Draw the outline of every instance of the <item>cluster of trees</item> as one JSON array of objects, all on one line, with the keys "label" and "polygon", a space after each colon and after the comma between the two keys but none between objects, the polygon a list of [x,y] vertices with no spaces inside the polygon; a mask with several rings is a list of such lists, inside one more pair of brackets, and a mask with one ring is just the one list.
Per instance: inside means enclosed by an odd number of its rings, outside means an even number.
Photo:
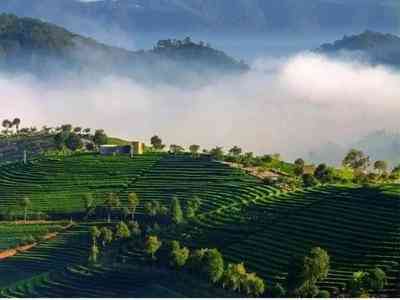
[{"label": "cluster of trees", "polygon": [[[173,268],[179,270],[185,269],[197,276],[199,276],[213,284],[220,284],[225,288],[245,294],[249,296],[259,296],[265,293],[265,282],[261,278],[254,273],[248,273],[245,268],[243,263],[239,264],[230,264],[225,268],[224,260],[222,254],[216,249],[196,249],[191,252],[187,247],[181,246],[178,241],[172,241],[168,246],[168,264]],[[162,245],[162,243],[157,236],[151,235],[146,238],[145,245],[145,252],[150,256],[153,261],[157,258],[155,255]]]},{"label": "cluster of trees", "polygon": [[176,39],[170,39],[160,40],[158,41],[156,46],[154,49],[156,50],[172,48],[180,48],[186,46],[191,46],[206,47],[210,48],[211,46],[208,42],[207,44],[202,41],[198,43],[193,42],[191,38],[192,37],[187,37],[182,40]]},{"label": "cluster of trees", "polygon": [[387,278],[386,273],[381,269],[377,267],[365,271],[361,271],[355,272],[350,280],[347,284],[347,288],[348,292],[351,297],[364,298],[368,297],[372,294],[378,294],[387,284]]},{"label": "cluster of trees", "polygon": [[14,126],[16,129],[16,133],[19,133],[19,128],[21,123],[21,119],[19,118],[14,118],[12,121],[8,119],[4,119],[2,122],[2,126],[4,129],[2,133],[6,135],[8,135],[10,131],[10,130],[11,128],[11,131]]},{"label": "cluster of trees", "polygon": [[140,234],[140,228],[138,222],[133,222],[129,223],[129,227],[125,222],[121,221],[115,225],[115,229],[109,226],[104,226],[100,228],[96,226],[91,226],[89,234],[90,232],[91,243],[88,261],[92,264],[97,264],[98,260],[101,250],[106,248],[110,244],[114,241],[128,239],[133,234]]},{"label": "cluster of trees", "polygon": [[[127,201],[127,205],[121,208],[121,203],[118,194],[111,192],[106,195],[101,207],[105,210],[107,223],[111,223],[111,217],[113,213],[118,210],[119,214],[122,219],[134,221],[134,217],[136,210],[140,203],[140,199],[137,194],[133,192],[128,194]],[[96,204],[95,198],[92,193],[87,193],[82,196],[85,209],[85,219],[88,219],[95,211],[98,207]]]},{"label": "cluster of trees", "polygon": [[169,207],[164,206],[158,201],[154,200],[146,202],[144,206],[144,210],[147,215],[152,218],[157,217],[160,219],[168,218],[173,224],[178,225],[183,223],[187,220],[190,220],[196,217],[201,205],[201,199],[195,195],[191,199],[187,200],[183,208],[179,199],[177,196],[174,196]]},{"label": "cluster of trees", "polygon": [[72,151],[75,151],[83,148],[84,144],[84,139],[86,140],[85,146],[87,150],[92,151],[97,146],[107,143],[108,138],[104,130],[100,129],[95,131],[94,135],[91,135],[91,128],[82,129],[82,127],[74,127],[70,124],[66,124],[56,128],[56,133],[54,137],[54,141],[58,150],[66,148]]}]

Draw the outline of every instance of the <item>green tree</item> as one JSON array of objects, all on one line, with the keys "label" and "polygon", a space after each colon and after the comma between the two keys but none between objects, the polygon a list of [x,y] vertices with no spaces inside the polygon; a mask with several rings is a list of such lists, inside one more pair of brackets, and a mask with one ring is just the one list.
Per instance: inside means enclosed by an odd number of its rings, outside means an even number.
[{"label": "green tree", "polygon": [[309,174],[304,174],[302,177],[303,183],[305,187],[312,187],[318,184],[318,182],[314,176],[315,175]]},{"label": "green tree", "polygon": [[216,249],[211,249],[207,251],[206,251],[204,255],[203,262],[203,270],[209,280],[213,283],[214,283],[218,282],[221,278],[224,272],[224,261],[222,256],[220,252]]},{"label": "green tree", "polygon": [[314,172],[314,177],[323,183],[328,183],[333,181],[333,169],[324,164],[320,164],[316,169]]},{"label": "green tree", "polygon": [[209,153],[210,153],[211,157],[216,160],[221,161],[224,159],[224,155],[223,148],[221,147],[216,147],[212,149],[211,149]]},{"label": "green tree", "polygon": [[129,230],[130,230],[132,235],[137,237],[141,235],[142,232],[139,224],[137,221],[132,221],[128,223]]},{"label": "green tree", "polygon": [[85,210],[85,215],[86,213],[85,219],[87,219],[89,217],[93,210],[95,206],[94,205],[94,198],[92,193],[85,193],[82,198],[83,198]]},{"label": "green tree", "polygon": [[374,163],[374,169],[378,171],[381,174],[385,173],[386,171],[387,173],[388,168],[388,164],[387,162],[382,160],[379,160]]},{"label": "green tree", "polygon": [[158,238],[157,236],[149,236],[146,238],[145,245],[145,252],[151,256],[152,260],[154,260],[156,259],[155,255],[157,251],[158,251],[162,244],[162,243]]},{"label": "green tree", "polygon": [[105,247],[106,245],[111,243],[113,239],[113,234],[112,230],[106,227],[102,227],[100,230],[100,238],[102,242],[102,246]]},{"label": "green tree", "polygon": [[179,199],[175,196],[174,196],[171,202],[170,213],[172,222],[175,224],[179,224],[183,222],[184,218],[183,219],[183,214]]},{"label": "green tree", "polygon": [[198,145],[192,144],[194,145],[190,145],[189,150],[191,153],[193,157],[197,156],[198,153],[200,149],[200,146]]},{"label": "green tree", "polygon": [[343,167],[349,167],[353,169],[354,170],[363,170],[368,167],[370,159],[361,150],[351,149],[345,157],[342,162]]},{"label": "green tree", "polygon": [[83,147],[83,143],[80,136],[75,133],[71,132],[65,141],[65,144],[68,149],[72,151],[75,151],[82,148]]},{"label": "green tree", "polygon": [[386,274],[383,270],[377,267],[375,267],[375,268],[367,270],[366,286],[371,290],[376,293],[380,291],[386,286],[388,282]]},{"label": "green tree", "polygon": [[131,233],[127,225],[122,221],[121,221],[117,224],[116,228],[116,232],[115,235],[116,239],[125,239],[130,237]]},{"label": "green tree", "polygon": [[187,202],[186,208],[185,212],[186,218],[190,219],[195,217],[201,205],[201,201],[199,197],[197,196],[195,196]]},{"label": "green tree", "polygon": [[181,247],[178,241],[173,241],[171,247],[170,259],[171,258],[170,264],[174,267],[179,268],[183,267],[186,263],[189,257],[190,252],[188,248],[186,247]]},{"label": "green tree", "polygon": [[258,297],[265,293],[265,284],[264,280],[259,277],[254,273],[247,273],[243,281],[243,286],[245,291],[248,296],[254,297]]},{"label": "green tree", "polygon": [[54,141],[57,148],[57,149],[61,150],[64,146],[67,139],[69,135],[69,132],[61,131],[62,132],[58,132],[54,137]]},{"label": "green tree", "polygon": [[91,226],[90,229],[90,235],[92,240],[92,244],[96,244],[97,239],[101,236],[101,232],[98,228],[97,226]]},{"label": "green tree", "polygon": [[108,138],[106,134],[103,129],[100,129],[96,130],[93,138],[93,142],[98,146],[102,145],[107,144]]},{"label": "green tree", "polygon": [[12,122],[10,120],[6,119],[4,121],[3,119],[2,125],[5,129],[6,134],[8,134],[9,129],[12,127]]},{"label": "green tree", "polygon": [[164,149],[165,145],[162,144],[162,139],[157,135],[153,135],[155,136],[151,137],[151,144],[155,150],[160,150]]},{"label": "green tree", "polygon": [[14,118],[14,120],[12,122],[12,126],[15,126],[16,128],[16,132],[19,133],[19,129],[21,121],[19,118]]},{"label": "green tree", "polygon": [[99,250],[99,249],[96,244],[97,243],[93,243],[90,250],[89,259],[89,263],[94,264],[96,264],[98,260],[98,256],[100,251]]},{"label": "green tree", "polygon": [[171,145],[170,146],[170,152],[174,154],[178,154],[184,152],[184,148],[182,146],[173,144]]},{"label": "green tree", "polygon": [[311,249],[311,250],[309,255],[304,257],[294,256],[291,261],[289,267],[287,281],[288,291],[291,296],[302,297],[314,297],[318,292],[316,285],[318,281],[323,280],[327,277],[330,266],[330,258],[326,251],[318,247]]},{"label": "green tree", "polygon": [[140,202],[140,200],[137,194],[133,192],[128,194],[128,207],[131,214],[131,218],[133,222],[134,219],[134,216],[136,209],[138,206]]},{"label": "green tree", "polygon": [[286,295],[286,291],[284,287],[279,283],[275,283],[271,289],[271,294],[273,298],[284,298]]},{"label": "green tree", "polygon": [[242,153],[242,149],[240,147],[236,146],[232,147],[229,151],[229,154],[236,157],[241,155]]},{"label": "green tree", "polygon": [[32,205],[31,201],[29,197],[25,196],[18,202],[19,206],[23,209],[24,213],[24,222],[26,225],[27,221],[27,217],[28,209],[30,209]]},{"label": "green tree", "polygon": [[238,291],[240,292],[242,290],[243,282],[247,273],[247,272],[243,263],[238,263],[240,264],[228,264],[227,268],[226,269],[222,278],[222,284],[224,288],[228,288],[234,291]]},{"label": "green tree", "polygon": [[305,163],[303,159],[299,158],[296,161],[295,159],[294,166],[294,171],[297,176],[300,176],[304,174],[304,169]]},{"label": "green tree", "polygon": [[108,193],[108,195],[105,200],[104,204],[107,211],[107,222],[110,223],[111,221],[111,214],[113,210],[114,209],[119,207],[120,205],[120,201],[118,195],[114,193]]}]

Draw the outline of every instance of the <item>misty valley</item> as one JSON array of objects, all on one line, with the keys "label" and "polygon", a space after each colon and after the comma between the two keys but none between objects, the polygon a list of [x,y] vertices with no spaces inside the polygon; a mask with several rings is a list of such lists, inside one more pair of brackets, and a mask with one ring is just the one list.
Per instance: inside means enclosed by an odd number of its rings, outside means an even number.
[{"label": "misty valley", "polygon": [[400,294],[399,214],[400,210],[400,83],[400,4],[394,0],[228,0],[1,0],[0,5],[0,133],[0,298],[397,298]]}]

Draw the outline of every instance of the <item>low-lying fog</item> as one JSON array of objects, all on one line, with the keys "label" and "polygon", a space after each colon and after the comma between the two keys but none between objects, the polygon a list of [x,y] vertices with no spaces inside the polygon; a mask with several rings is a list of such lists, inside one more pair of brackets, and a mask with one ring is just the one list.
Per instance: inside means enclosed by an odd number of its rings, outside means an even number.
[{"label": "low-lying fog", "polygon": [[0,118],[20,117],[26,126],[56,125],[66,123],[94,128],[104,128],[110,135],[147,141],[154,134],[159,134],[167,145],[174,143],[185,145],[197,143],[206,149],[220,144],[226,148],[236,144],[242,146],[245,150],[260,153],[280,152],[285,159],[294,159],[328,142],[346,145],[377,129],[397,130],[400,110],[400,73],[381,66],[374,67],[350,61],[336,60],[305,52],[286,58],[260,58],[254,61],[252,72],[232,78],[223,78],[217,82],[194,89],[162,85],[148,87],[123,77],[108,77],[96,82],[83,78],[69,79],[62,82],[42,82],[29,75],[11,77],[6,74],[0,75],[1,103],[3,107]]}]

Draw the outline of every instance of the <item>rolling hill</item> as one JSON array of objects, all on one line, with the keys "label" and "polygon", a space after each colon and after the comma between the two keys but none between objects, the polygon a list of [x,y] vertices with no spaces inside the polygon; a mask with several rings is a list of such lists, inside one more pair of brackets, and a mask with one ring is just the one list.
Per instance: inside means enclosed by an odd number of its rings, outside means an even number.
[{"label": "rolling hill", "polygon": [[187,81],[188,77],[200,74],[207,74],[212,78],[219,77],[227,73],[243,72],[247,70],[248,66],[230,57],[221,51],[212,48],[202,42],[196,43],[189,38],[182,40],[168,40],[160,41],[152,50],[131,51],[102,44],[92,39],[71,32],[61,27],[35,19],[27,18],[20,18],[14,15],[2,14],[0,18],[0,62],[3,69],[16,72],[30,72],[49,78],[55,75],[66,77],[69,73],[76,74],[90,74],[91,76],[112,74],[129,76],[141,80],[163,81],[176,82],[178,78]]},{"label": "rolling hill", "polygon": [[[227,262],[238,263],[243,261],[251,272],[256,272],[271,286],[275,281],[284,285],[291,254],[305,254],[311,247],[320,246],[327,250],[332,260],[328,277],[318,285],[337,296],[355,271],[378,266],[384,269],[388,277],[388,284],[380,295],[389,296],[398,295],[397,282],[400,269],[398,218],[399,201],[397,184],[374,187],[363,187],[355,185],[324,185],[288,192],[284,192],[238,170],[212,160],[207,156],[175,155],[163,153],[148,154],[131,158],[124,156],[105,157],[88,153],[62,157],[47,157],[34,160],[25,165],[18,163],[0,168],[0,206],[3,213],[10,208],[21,211],[16,204],[21,197],[28,195],[33,202],[29,214],[46,213],[51,219],[72,218],[78,221],[85,210],[84,193],[94,193],[96,205],[102,206],[107,192],[117,193],[121,200],[121,207],[126,207],[128,193],[136,192],[141,200],[136,218],[142,224],[152,224],[145,211],[146,203],[156,200],[163,205],[169,205],[173,196],[178,196],[183,204],[194,195],[202,200],[198,216],[177,228],[161,223],[160,237],[166,242],[176,238],[191,249],[218,247]],[[168,269],[161,261],[150,266],[143,251],[133,237],[125,242],[117,241],[105,250],[100,264],[92,266],[86,263],[89,241],[89,225],[101,225],[105,214],[99,209],[90,219],[79,223],[52,240],[43,242],[33,249],[5,260],[0,271],[0,295],[7,297],[135,297],[185,297],[239,296],[209,283],[185,270]],[[114,211],[114,221],[119,221],[119,213]]]},{"label": "rolling hill", "polygon": [[367,31],[357,35],[345,36],[340,40],[335,41],[335,42],[322,45],[316,51],[323,54],[339,56],[341,55],[352,54],[360,55],[371,63],[389,65],[398,67],[400,64],[400,37],[392,34],[384,34],[379,32]]}]

